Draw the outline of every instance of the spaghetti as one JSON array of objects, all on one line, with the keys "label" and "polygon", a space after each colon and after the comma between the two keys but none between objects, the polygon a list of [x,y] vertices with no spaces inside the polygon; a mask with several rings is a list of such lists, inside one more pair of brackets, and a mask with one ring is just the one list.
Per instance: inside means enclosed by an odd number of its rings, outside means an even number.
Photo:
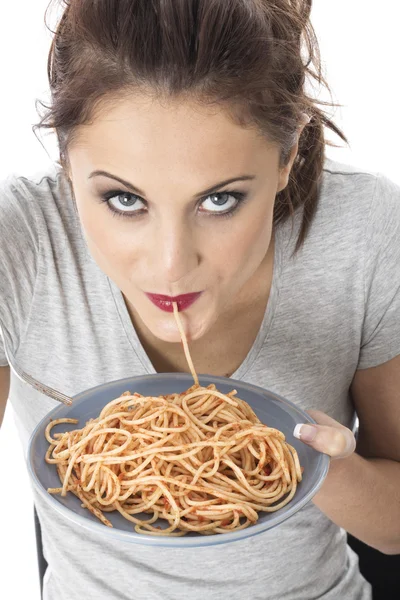
[{"label": "spaghetti", "polygon": [[[46,462],[56,465],[62,486],[48,489],[49,493],[65,496],[69,491],[75,494],[86,508],[106,525],[113,527],[105,513],[116,511],[134,524],[136,532],[150,535],[181,536],[193,531],[205,535],[241,530],[256,522],[260,511],[275,512],[291,501],[302,476],[296,449],[286,442],[282,432],[262,424],[249,405],[236,396],[236,390],[224,395],[213,386],[200,387],[191,359],[184,331],[174,302],[174,311],[187,360],[195,381],[194,385],[185,392],[156,397],[147,397],[126,392],[106,405],[97,418],[89,420],[83,428],[52,435],[52,427],[62,423],[78,424],[76,419],[56,419],[47,424],[45,436],[50,445],[46,454]],[[160,518],[168,523],[164,529],[155,523]],[[142,519],[141,513],[150,514],[149,519]]]}]

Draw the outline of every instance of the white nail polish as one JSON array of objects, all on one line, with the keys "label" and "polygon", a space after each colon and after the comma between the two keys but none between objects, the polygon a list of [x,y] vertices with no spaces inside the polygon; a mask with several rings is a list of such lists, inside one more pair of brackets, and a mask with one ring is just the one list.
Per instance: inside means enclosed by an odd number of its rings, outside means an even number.
[{"label": "white nail polish", "polygon": [[294,429],[293,434],[295,438],[300,439],[301,439],[301,429],[303,425],[304,424],[297,424]]}]

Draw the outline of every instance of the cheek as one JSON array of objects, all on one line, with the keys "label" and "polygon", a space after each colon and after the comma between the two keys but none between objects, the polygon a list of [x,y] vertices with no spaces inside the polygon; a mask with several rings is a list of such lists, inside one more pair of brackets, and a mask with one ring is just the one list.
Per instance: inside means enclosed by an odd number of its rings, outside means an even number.
[{"label": "cheek", "polygon": [[258,267],[265,256],[268,250],[270,244],[272,231],[273,213],[272,209],[261,214],[254,215],[244,223],[239,221],[229,231],[226,236],[221,236],[219,240],[219,248],[214,248],[213,255],[219,257],[218,261],[222,272],[236,274],[241,279],[245,278]]},{"label": "cheek", "polygon": [[120,227],[119,219],[107,214],[105,207],[99,206],[92,206],[88,203],[77,203],[78,211],[84,235],[89,249],[93,257],[99,266],[105,270],[110,276],[110,265],[113,270],[119,270],[127,262],[131,263],[134,259],[132,248],[132,240],[130,235],[128,240],[126,233]]}]

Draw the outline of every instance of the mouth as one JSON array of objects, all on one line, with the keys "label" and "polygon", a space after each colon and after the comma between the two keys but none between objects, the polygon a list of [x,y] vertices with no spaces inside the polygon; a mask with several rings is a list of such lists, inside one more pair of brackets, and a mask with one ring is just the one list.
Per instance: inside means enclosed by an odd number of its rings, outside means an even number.
[{"label": "mouth", "polygon": [[155,306],[162,310],[166,312],[173,312],[173,302],[177,302],[178,309],[180,312],[188,308],[200,297],[203,292],[196,292],[172,297],[163,295],[157,294],[146,293],[146,295]]}]

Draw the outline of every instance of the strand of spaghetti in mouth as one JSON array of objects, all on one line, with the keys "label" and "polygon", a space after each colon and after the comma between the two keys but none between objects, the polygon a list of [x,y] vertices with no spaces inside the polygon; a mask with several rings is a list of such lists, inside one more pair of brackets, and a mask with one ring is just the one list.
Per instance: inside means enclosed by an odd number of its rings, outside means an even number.
[{"label": "strand of spaghetti in mouth", "polygon": [[198,377],[193,364],[189,349],[186,335],[180,318],[179,313],[177,302],[173,302],[173,312],[181,338],[186,360],[187,362],[195,383],[195,385],[199,385]]},{"label": "strand of spaghetti in mouth", "polygon": [[[280,431],[262,424],[249,405],[237,397],[235,389],[227,394],[220,393],[214,386],[200,387],[176,304],[174,302],[174,313],[188,364],[196,383],[185,392],[155,397],[126,392],[103,407],[97,418],[90,419],[83,428],[52,434],[53,427],[60,424],[78,424],[76,419],[57,419],[47,425],[45,436],[50,445],[46,454],[46,461],[56,465],[62,487],[47,489],[50,493],[64,496],[69,492],[75,494],[86,508],[106,525],[113,526],[105,514],[116,511],[133,524],[137,533],[161,536],[181,536],[191,532],[207,535],[231,532],[246,528],[258,520],[260,512],[273,512],[283,507],[293,498],[302,475],[297,453]],[[158,518],[165,524],[164,528],[157,524]]]}]

